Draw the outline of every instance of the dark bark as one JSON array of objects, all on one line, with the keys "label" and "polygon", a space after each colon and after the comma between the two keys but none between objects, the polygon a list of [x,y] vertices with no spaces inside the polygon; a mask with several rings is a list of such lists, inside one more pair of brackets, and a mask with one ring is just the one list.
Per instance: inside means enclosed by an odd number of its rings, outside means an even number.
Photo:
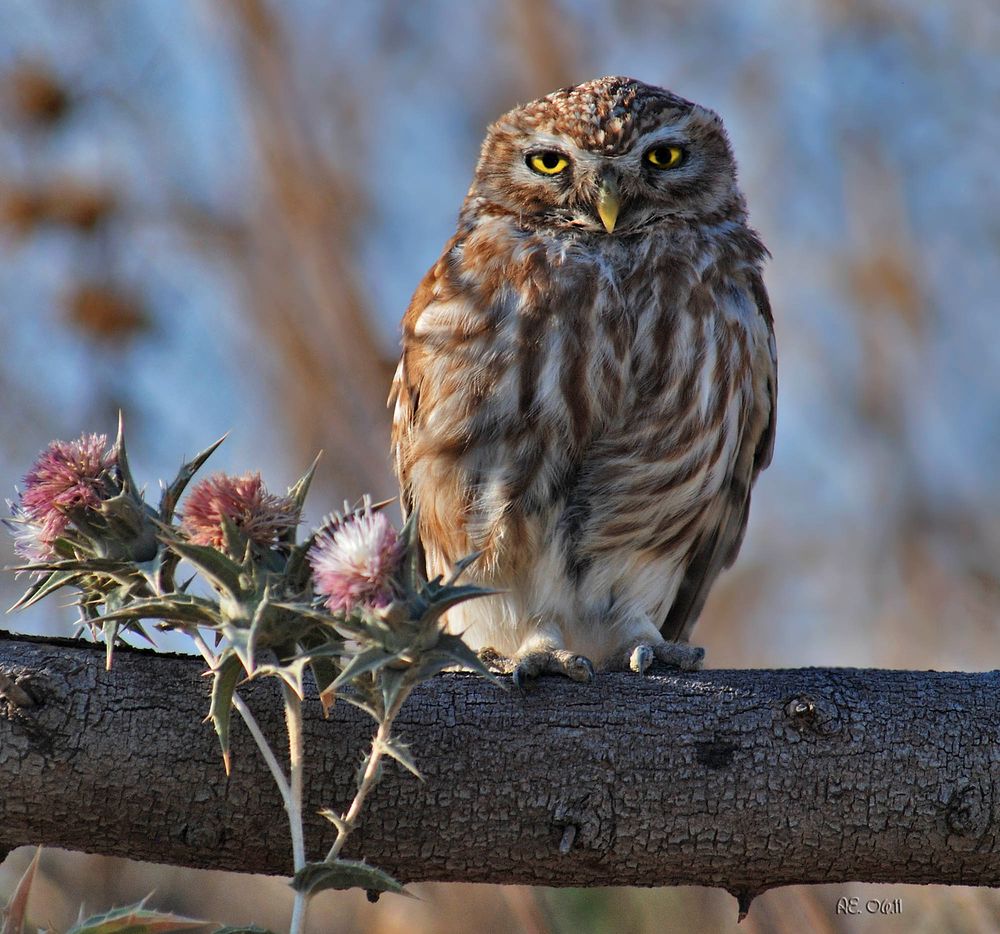
[{"label": "dark bark", "polygon": [[[804,669],[601,675],[589,687],[546,676],[526,697],[460,673],[439,676],[412,695],[398,721],[399,735],[411,744],[427,781],[421,782],[391,762],[345,855],[362,856],[405,881],[450,880],[557,885],[714,885],[747,896],[778,884],[853,881],[1000,885],[1000,674]],[[0,764],[3,776],[0,851],[24,844],[43,844],[159,862],[266,873],[289,872],[289,842],[278,794],[245,728],[234,714],[233,775],[225,778],[214,730],[202,720],[209,704],[202,663],[191,658],[122,650],[106,673],[103,650],[73,642],[0,637]],[[353,793],[354,773],[371,733],[371,722],[351,706],[339,702],[326,722],[313,702],[307,715],[308,813],[327,805],[342,808]],[[268,735],[281,747],[283,733],[277,689],[266,682],[242,688]],[[315,817],[307,827],[309,852],[319,859],[332,839],[332,827]]]}]

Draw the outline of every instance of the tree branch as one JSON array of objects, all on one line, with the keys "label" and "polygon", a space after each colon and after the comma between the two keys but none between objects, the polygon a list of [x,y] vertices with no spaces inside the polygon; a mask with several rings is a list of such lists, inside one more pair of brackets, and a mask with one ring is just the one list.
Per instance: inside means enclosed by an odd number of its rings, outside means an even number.
[{"label": "tree branch", "polygon": [[[846,881],[1000,884],[1000,674],[804,669],[600,676],[589,687],[547,677],[526,697],[463,674],[445,674],[416,690],[396,721],[400,737],[411,744],[426,780],[422,783],[391,762],[344,854],[364,857],[404,881],[441,880],[564,885],[707,885],[727,887],[746,905],[753,894],[783,884]],[[226,780],[215,734],[203,721],[210,689],[200,659],[117,650],[113,671],[106,672],[103,649],[67,640],[39,640],[0,634],[0,767],[3,779],[0,851],[31,843],[183,865],[288,875],[290,846],[280,796],[245,727],[233,719],[233,775]],[[344,807],[354,794],[354,775],[373,729],[370,719],[340,702],[325,722],[315,701],[305,705],[306,812]],[[281,704],[275,686],[255,683],[240,688],[275,747],[282,746]],[[334,829],[316,816],[307,823],[307,850],[316,859],[326,852]]]}]

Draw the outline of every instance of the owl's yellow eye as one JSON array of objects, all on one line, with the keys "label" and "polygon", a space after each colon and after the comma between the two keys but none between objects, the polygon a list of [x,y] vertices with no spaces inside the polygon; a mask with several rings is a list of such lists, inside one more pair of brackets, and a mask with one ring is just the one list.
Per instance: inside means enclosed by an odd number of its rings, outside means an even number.
[{"label": "owl's yellow eye", "polygon": [[540,174],[551,176],[556,175],[564,171],[569,164],[568,159],[558,152],[554,151],[545,151],[532,154],[528,157],[528,166]]},{"label": "owl's yellow eye", "polygon": [[659,169],[666,169],[673,168],[680,164],[684,157],[684,150],[678,146],[660,145],[652,148],[646,152],[645,157],[647,162]]}]

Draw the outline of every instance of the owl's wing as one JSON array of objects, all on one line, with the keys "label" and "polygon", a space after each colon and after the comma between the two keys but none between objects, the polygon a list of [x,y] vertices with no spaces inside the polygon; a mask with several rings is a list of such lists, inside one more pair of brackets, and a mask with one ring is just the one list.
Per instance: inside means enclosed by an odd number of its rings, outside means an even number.
[{"label": "owl's wing", "polygon": [[747,524],[752,487],[758,475],[771,461],[774,446],[777,381],[777,365],[771,306],[761,278],[755,272],[750,281],[751,295],[768,334],[766,351],[757,354],[751,364],[755,368],[753,383],[764,386],[747,415],[740,444],[721,507],[721,515],[717,522],[708,527],[692,547],[685,574],[661,630],[667,640],[683,640],[687,638],[704,605],[709,591],[719,573],[734,562],[743,540]]},{"label": "owl's wing", "polygon": [[[415,350],[404,335],[403,349],[394,377],[387,404],[393,409],[391,439],[391,453],[394,469],[400,485],[400,501],[404,518],[410,514],[413,508],[413,495],[410,480],[410,460],[409,453],[417,421],[420,402],[420,380],[422,369]],[[412,299],[404,321],[404,330],[410,318],[416,318],[428,303],[422,284]]]},{"label": "owl's wing", "polygon": [[[400,488],[400,507],[405,520],[414,511],[414,498],[411,480],[411,454],[420,404],[422,367],[419,348],[415,348],[407,336],[422,311],[431,303],[437,265],[427,273],[414,295],[403,319],[404,336],[402,353],[395,373],[387,403],[393,410],[391,434],[391,457]],[[426,576],[427,560],[422,540],[418,540],[418,564]]]},{"label": "owl's wing", "polygon": [[393,408],[391,439],[391,454],[396,475],[400,485],[401,506],[405,518],[414,508],[412,481],[413,448],[416,430],[423,417],[421,406],[421,388],[427,373],[425,344],[416,338],[417,322],[427,312],[433,312],[435,305],[450,298],[447,259],[458,236],[448,242],[440,259],[426,274],[414,293],[402,322],[402,353],[394,377],[387,404]]},{"label": "owl's wing", "polygon": [[406,476],[404,450],[405,441],[415,422],[415,413],[419,398],[419,386],[413,384],[408,378],[404,352],[397,366],[387,404],[393,409],[391,451],[394,469],[400,484],[400,501],[403,517],[407,518],[413,509],[412,492]]}]

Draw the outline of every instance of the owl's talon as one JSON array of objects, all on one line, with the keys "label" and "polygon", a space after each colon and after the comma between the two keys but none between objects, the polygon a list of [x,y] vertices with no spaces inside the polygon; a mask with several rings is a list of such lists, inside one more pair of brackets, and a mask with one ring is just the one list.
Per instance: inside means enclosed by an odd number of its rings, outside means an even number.
[{"label": "owl's talon", "polygon": [[652,650],[659,661],[671,667],[684,671],[694,671],[699,670],[703,667],[705,652],[704,647],[694,646],[684,642],[665,642],[652,646]]},{"label": "owl's talon", "polygon": [[519,665],[514,668],[512,675],[512,679],[515,686],[521,693],[526,693],[533,682],[534,675],[527,672]]},{"label": "owl's talon", "polygon": [[515,662],[510,658],[501,654],[492,647],[488,646],[481,649],[477,652],[478,657],[489,670],[495,673],[504,674],[512,674],[515,669]]},{"label": "owl's talon", "polygon": [[641,675],[646,674],[651,667],[654,659],[672,668],[684,671],[694,671],[702,668],[705,654],[704,648],[681,642],[662,641],[658,643],[652,642],[641,642],[625,650],[608,663],[609,670],[620,671],[631,671]]},{"label": "owl's talon", "polygon": [[656,656],[652,647],[646,644],[639,644],[632,652],[629,659],[629,667],[632,671],[641,675],[645,674],[652,664]]},{"label": "owl's talon", "polygon": [[582,683],[590,683],[595,678],[595,671],[592,662],[586,657],[578,654],[564,673],[573,680]]},{"label": "owl's talon", "polygon": [[549,651],[533,652],[516,659],[513,674],[514,683],[520,690],[525,691],[539,675],[547,672],[563,675],[578,683],[590,683],[594,677],[594,667],[590,660],[584,656],[560,649]]}]

